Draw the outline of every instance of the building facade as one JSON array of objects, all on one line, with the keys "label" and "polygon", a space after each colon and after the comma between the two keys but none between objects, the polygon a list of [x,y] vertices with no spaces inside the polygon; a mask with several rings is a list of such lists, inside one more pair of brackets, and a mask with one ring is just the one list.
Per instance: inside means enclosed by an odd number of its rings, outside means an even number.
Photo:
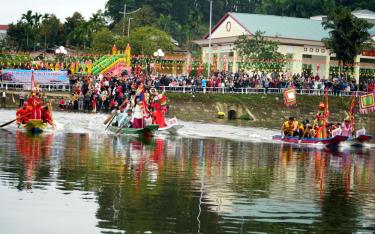
[{"label": "building facade", "polygon": [[0,40],[4,39],[6,35],[7,31],[9,27],[8,25],[0,25]]},{"label": "building facade", "polygon": [[[323,78],[328,78],[332,71],[338,64],[331,52],[325,46],[321,39],[329,37],[329,33],[323,28],[320,20],[312,19],[289,17],[255,14],[233,13],[228,13],[212,28],[211,35],[211,62],[216,69],[237,72],[241,71],[241,63],[244,62],[239,56],[234,47],[234,43],[240,35],[245,35],[252,37],[256,31],[262,31],[267,39],[279,42],[278,51],[291,57],[283,71],[292,74],[300,74],[307,70],[315,75],[317,74]],[[371,69],[374,73],[375,69],[375,51],[364,51],[361,55],[357,56],[354,67],[352,68],[354,76],[358,80],[361,73],[366,69]],[[209,62],[209,34],[202,39],[193,41],[201,46],[203,63]],[[375,27],[370,30],[371,35],[375,35]]]}]

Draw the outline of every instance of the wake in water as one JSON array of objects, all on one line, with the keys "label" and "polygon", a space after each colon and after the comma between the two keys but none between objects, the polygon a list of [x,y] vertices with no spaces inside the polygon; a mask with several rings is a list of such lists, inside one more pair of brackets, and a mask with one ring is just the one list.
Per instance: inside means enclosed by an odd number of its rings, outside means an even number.
[{"label": "wake in water", "polygon": [[[282,144],[281,142],[276,142],[272,140],[272,136],[279,134],[279,131],[265,128],[245,127],[241,127],[212,123],[203,123],[178,121],[185,126],[177,132],[180,137],[199,138],[222,138],[239,141],[260,142],[264,142]],[[53,115],[54,121],[56,125],[55,129],[49,128],[46,132],[73,133],[84,133],[100,135],[104,133],[105,126],[103,123],[108,116],[107,114],[74,113],[69,112],[54,112]],[[0,110],[1,119],[5,122],[14,118],[15,110]],[[17,127],[14,123],[5,128],[10,131],[16,131]],[[367,143],[365,147],[375,148],[375,144]],[[345,142],[343,145],[344,148],[349,148],[350,144]],[[325,147],[322,145],[315,145],[312,147]],[[162,135],[162,133],[158,133],[158,135]]]}]

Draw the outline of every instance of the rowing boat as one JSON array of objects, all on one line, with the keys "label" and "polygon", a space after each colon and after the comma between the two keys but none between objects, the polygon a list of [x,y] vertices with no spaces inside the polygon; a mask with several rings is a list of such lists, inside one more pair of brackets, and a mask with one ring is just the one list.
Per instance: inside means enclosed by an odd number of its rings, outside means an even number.
[{"label": "rowing boat", "polygon": [[120,128],[116,126],[109,126],[108,129],[109,132],[117,134],[130,135],[153,135],[155,131],[157,131],[159,127],[157,126],[159,125],[149,125],[143,128]]},{"label": "rowing boat", "polygon": [[348,137],[339,135],[329,138],[305,138],[301,139],[298,137],[294,137],[288,136],[284,137],[280,135],[276,135],[272,137],[273,140],[280,141],[288,143],[301,144],[323,144],[330,147],[333,146],[337,146],[342,142],[348,139]]},{"label": "rowing boat", "polygon": [[351,145],[357,147],[361,147],[364,145],[362,144],[369,141],[373,138],[372,137],[371,135],[359,135],[359,136],[351,138],[350,138],[347,140],[353,144]]},{"label": "rowing boat", "polygon": [[28,120],[27,124],[23,125],[22,127],[26,129],[28,132],[36,134],[41,133],[45,130],[44,129],[48,127],[48,124],[43,122],[43,120],[39,119],[32,119]]}]

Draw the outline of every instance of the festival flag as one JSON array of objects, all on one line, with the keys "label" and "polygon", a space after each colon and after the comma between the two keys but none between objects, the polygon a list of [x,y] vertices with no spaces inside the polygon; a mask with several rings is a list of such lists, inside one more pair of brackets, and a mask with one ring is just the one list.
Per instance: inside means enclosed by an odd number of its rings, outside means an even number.
[{"label": "festival flag", "polygon": [[191,76],[190,75],[191,69],[190,65],[188,65],[187,70],[187,77]]},{"label": "festival flag", "polygon": [[32,69],[31,83],[31,91],[34,91],[36,87],[35,85],[34,72]]},{"label": "festival flag", "polygon": [[352,101],[349,108],[349,115],[350,121],[352,125],[353,126],[354,126],[355,120],[355,110],[356,100],[356,96],[353,96]]},{"label": "festival flag", "polygon": [[147,107],[145,92],[145,79],[143,74],[142,79],[142,101],[143,107],[147,115],[148,115],[149,111]]},{"label": "festival flag", "polygon": [[359,102],[360,109],[360,113],[364,113],[367,114],[371,112],[375,111],[375,105],[374,94],[372,93],[370,94],[364,95],[360,97],[360,104]]},{"label": "festival flag", "polygon": [[288,88],[290,89],[286,89],[283,93],[284,101],[284,103],[287,107],[296,105],[296,92],[294,88]]}]

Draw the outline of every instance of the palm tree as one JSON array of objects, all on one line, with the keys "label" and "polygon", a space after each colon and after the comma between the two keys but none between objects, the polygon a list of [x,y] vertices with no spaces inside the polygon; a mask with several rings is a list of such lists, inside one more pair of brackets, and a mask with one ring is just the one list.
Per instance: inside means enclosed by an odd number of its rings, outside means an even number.
[{"label": "palm tree", "polygon": [[42,18],[43,29],[44,35],[44,47],[46,51],[47,49],[47,38],[48,26],[47,28],[48,20],[49,20],[51,16],[51,15],[47,13],[43,15]]},{"label": "palm tree", "polygon": [[106,23],[105,20],[104,15],[101,10],[99,10],[95,13],[93,13],[88,23],[89,23],[89,27],[90,27],[92,32],[94,33],[100,30],[100,28],[104,27]]},{"label": "palm tree", "polygon": [[34,35],[34,52],[35,50],[37,35],[37,31],[39,30],[41,22],[41,19],[43,15],[36,12],[33,16],[34,25],[33,29]]},{"label": "palm tree", "polygon": [[27,33],[26,31],[27,37],[26,43],[27,45],[27,50],[29,46],[29,34],[31,31],[33,27],[34,23],[33,15],[31,10],[29,10],[25,13],[27,14],[22,14],[21,20],[22,20],[26,21],[27,25]]}]

